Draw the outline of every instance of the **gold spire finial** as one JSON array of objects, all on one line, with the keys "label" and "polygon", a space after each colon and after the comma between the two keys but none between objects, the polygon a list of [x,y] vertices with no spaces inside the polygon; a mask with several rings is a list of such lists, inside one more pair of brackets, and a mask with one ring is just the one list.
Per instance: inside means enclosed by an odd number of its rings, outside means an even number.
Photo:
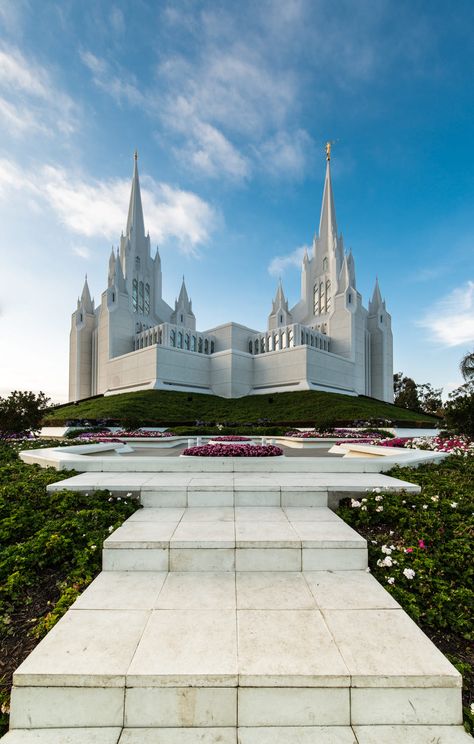
[{"label": "gold spire finial", "polygon": [[331,147],[333,143],[334,142],[328,141],[327,141],[325,146],[326,152],[326,160],[329,162],[331,158]]},{"label": "gold spire finial", "polygon": [[134,153],[134,157],[135,163],[138,159],[138,153],[137,149],[135,149]]}]

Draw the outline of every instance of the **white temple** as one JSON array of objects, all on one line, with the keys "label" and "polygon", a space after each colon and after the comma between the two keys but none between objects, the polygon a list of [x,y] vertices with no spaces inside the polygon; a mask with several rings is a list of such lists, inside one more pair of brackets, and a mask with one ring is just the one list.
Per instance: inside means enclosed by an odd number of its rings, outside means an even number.
[{"label": "white temple", "polygon": [[330,170],[330,149],[328,145],[326,172],[318,237],[314,238],[311,255],[305,254],[302,264],[301,299],[290,309],[280,281],[272,306],[266,331],[260,332],[232,322],[203,331],[196,331],[196,320],[184,281],[173,309],[162,297],[162,272],[159,251],[151,258],[149,234],[145,234],[136,152],[126,231],[120,238],[120,247],[110,254],[107,285],[99,306],[95,307],[86,281],[72,319],[70,336],[69,399],[74,401],[98,394],[112,394],[148,389],[158,389],[213,394],[228,398],[300,390],[317,390],[367,396],[393,402],[393,362],[391,320],[377,282],[368,309],[363,307],[361,294],[357,291],[354,259],[351,252],[345,254],[342,236],[338,236]]}]

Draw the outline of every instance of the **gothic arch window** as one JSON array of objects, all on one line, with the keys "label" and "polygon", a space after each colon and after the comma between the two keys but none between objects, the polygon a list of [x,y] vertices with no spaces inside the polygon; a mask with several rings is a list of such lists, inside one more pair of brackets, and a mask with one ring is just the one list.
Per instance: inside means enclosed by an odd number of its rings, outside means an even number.
[{"label": "gothic arch window", "polygon": [[183,348],[183,335],[180,331],[178,334],[178,338],[177,347],[181,349]]},{"label": "gothic arch window", "polygon": [[208,339],[205,339],[204,346],[204,353],[207,354],[209,353],[209,343]]},{"label": "gothic arch window", "polygon": [[210,353],[213,354],[215,350],[215,343],[212,339],[210,345]]},{"label": "gothic arch window", "polygon": [[160,328],[158,335],[158,343],[161,344],[162,344],[162,331]]},{"label": "gothic arch window", "polygon": [[266,351],[266,342],[265,338],[262,338],[261,341],[261,353],[265,353]]},{"label": "gothic arch window", "polygon": [[182,313],[180,316],[180,322],[183,323],[184,321],[184,317]]},{"label": "gothic arch window", "polygon": [[139,312],[143,313],[144,307],[144,285],[142,281],[139,282],[138,301],[138,308]]},{"label": "gothic arch window", "polygon": [[320,311],[319,306],[319,297],[318,286],[317,282],[314,286],[313,291],[313,305],[314,315],[318,315]]},{"label": "gothic arch window", "polygon": [[331,308],[331,284],[330,280],[326,280],[326,311],[329,312]]},{"label": "gothic arch window", "polygon": [[290,348],[294,346],[294,338],[293,329],[290,329],[288,333],[288,343]]},{"label": "gothic arch window", "polygon": [[132,306],[135,313],[138,309],[138,282],[135,278],[132,283]]},{"label": "gothic arch window", "polygon": [[325,287],[324,282],[321,281],[319,287],[319,295],[320,313],[324,312],[325,304]]},{"label": "gothic arch window", "polygon": [[191,350],[194,352],[196,352],[196,336],[193,335],[192,337],[191,346]]},{"label": "gothic arch window", "polygon": [[351,304],[352,302],[352,295],[350,292],[348,295],[348,303]]},{"label": "gothic arch window", "polygon": [[190,338],[189,334],[186,334],[185,337],[185,349],[188,350],[190,349]]},{"label": "gothic arch window", "polygon": [[267,351],[271,352],[272,350],[273,352],[273,336],[272,334],[268,336],[267,343]]},{"label": "gothic arch window", "polygon": [[284,315],[280,314],[280,324],[283,324],[283,316]]},{"label": "gothic arch window", "polygon": [[170,345],[173,347],[177,346],[176,345],[176,334],[174,330],[171,330],[170,333]]},{"label": "gothic arch window", "polygon": [[287,347],[287,336],[286,332],[283,332],[282,335],[282,345],[281,343],[282,349],[283,349]]},{"label": "gothic arch window", "polygon": [[276,333],[274,337],[274,345],[275,351],[276,351],[280,350],[280,337],[279,333]]},{"label": "gothic arch window", "polygon": [[259,341],[257,338],[255,341],[255,354],[258,354],[259,352]]},{"label": "gothic arch window", "polygon": [[323,260],[323,270],[325,273],[328,269],[328,259],[326,256]]},{"label": "gothic arch window", "polygon": [[145,286],[144,307],[144,311],[146,315],[149,315],[150,311],[150,286],[147,282]]},{"label": "gothic arch window", "polygon": [[201,337],[199,337],[198,344],[198,353],[202,353],[203,351],[203,341]]},{"label": "gothic arch window", "polygon": [[249,340],[248,345],[248,350],[250,354],[253,354],[253,344],[252,340]]}]

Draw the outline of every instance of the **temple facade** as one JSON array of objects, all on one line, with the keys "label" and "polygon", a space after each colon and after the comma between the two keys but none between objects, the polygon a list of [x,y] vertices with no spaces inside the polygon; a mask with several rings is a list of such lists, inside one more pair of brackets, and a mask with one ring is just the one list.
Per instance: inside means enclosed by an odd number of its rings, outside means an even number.
[{"label": "temple facade", "polygon": [[112,249],[109,261],[107,286],[97,307],[94,303],[86,280],[72,317],[70,339],[69,400],[74,401],[98,394],[113,394],[148,389],[158,389],[213,394],[228,398],[300,390],[318,390],[366,396],[393,402],[393,345],[391,321],[377,281],[367,309],[357,288],[354,256],[344,251],[342,236],[338,235],[328,150],[319,231],[314,238],[311,253],[304,255],[301,272],[301,296],[297,304],[290,308],[280,280],[268,319],[267,330],[259,331],[231,322],[203,331],[197,331],[196,319],[184,280],[173,308],[162,298],[162,267],[158,248],[152,258],[149,234],[145,230],[136,153],[126,229],[116,250]]}]

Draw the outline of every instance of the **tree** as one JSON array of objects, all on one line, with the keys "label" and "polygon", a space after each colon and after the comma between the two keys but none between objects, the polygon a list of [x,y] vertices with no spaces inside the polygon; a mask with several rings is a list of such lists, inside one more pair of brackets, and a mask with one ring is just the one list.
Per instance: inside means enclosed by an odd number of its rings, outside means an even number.
[{"label": "tree", "polygon": [[404,376],[402,372],[394,374],[394,404],[399,407],[408,409],[419,412],[421,408],[418,392],[417,385],[413,379],[408,377]]},{"label": "tree", "polygon": [[474,378],[458,388],[451,393],[444,409],[445,420],[447,427],[458,434],[462,434],[474,440]]},{"label": "tree", "polygon": [[469,381],[470,379],[474,379],[474,352],[470,352],[464,356],[460,363],[460,370],[464,380]]},{"label": "tree", "polygon": [[36,431],[40,428],[41,421],[50,399],[42,392],[36,394],[29,391],[13,391],[8,397],[4,398],[0,397],[0,439],[5,439],[14,436],[23,436]]},{"label": "tree", "polygon": [[428,383],[417,385],[417,391],[421,409],[424,413],[431,414],[436,414],[440,413],[443,406],[442,397],[442,388],[435,389],[430,383]]}]

